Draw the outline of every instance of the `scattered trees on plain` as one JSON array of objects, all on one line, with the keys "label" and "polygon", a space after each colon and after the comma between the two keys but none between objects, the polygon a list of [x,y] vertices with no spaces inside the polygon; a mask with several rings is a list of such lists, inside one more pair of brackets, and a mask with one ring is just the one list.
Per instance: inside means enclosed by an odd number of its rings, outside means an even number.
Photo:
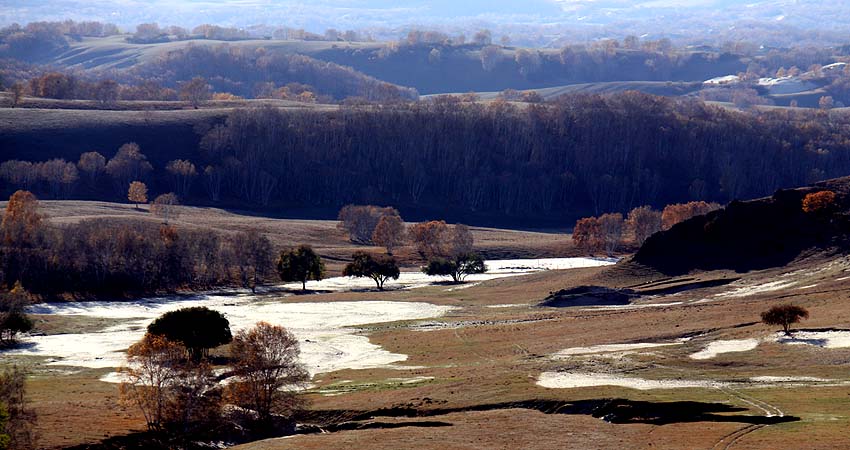
[{"label": "scattered trees on plain", "polygon": [[278,259],[277,266],[277,270],[281,280],[285,282],[302,282],[302,290],[306,290],[306,282],[310,280],[321,281],[325,274],[325,266],[319,255],[309,246],[303,245],[296,248],[282,251]]},{"label": "scattered trees on plain", "polygon": [[790,336],[791,332],[790,330],[792,325],[798,323],[803,319],[808,319],[809,315],[808,310],[800,306],[789,304],[773,306],[761,314],[762,322],[768,325],[782,326],[784,333]]},{"label": "scattered trees on plain", "polygon": [[400,275],[400,270],[394,257],[387,255],[373,255],[362,251],[354,253],[352,262],[345,266],[343,272],[343,276],[352,277],[363,277],[370,278],[376,282],[376,285],[379,290],[384,290],[384,283],[390,279],[398,279]]}]

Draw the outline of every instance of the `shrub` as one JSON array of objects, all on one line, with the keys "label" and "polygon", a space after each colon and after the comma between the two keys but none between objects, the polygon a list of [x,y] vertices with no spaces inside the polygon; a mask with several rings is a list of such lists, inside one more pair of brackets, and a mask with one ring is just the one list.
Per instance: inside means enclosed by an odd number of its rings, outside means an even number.
[{"label": "shrub", "polygon": [[836,199],[836,194],[831,191],[822,191],[808,194],[804,197],[802,204],[803,211],[810,214],[825,212],[829,210],[834,206]]}]

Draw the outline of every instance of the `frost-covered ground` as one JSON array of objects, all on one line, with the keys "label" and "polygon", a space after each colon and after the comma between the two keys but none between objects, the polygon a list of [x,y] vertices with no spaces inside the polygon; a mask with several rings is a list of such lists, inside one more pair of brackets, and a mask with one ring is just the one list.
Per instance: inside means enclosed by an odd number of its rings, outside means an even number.
[{"label": "frost-covered ground", "polygon": [[43,304],[32,307],[32,313],[86,316],[122,320],[120,324],[92,333],[26,337],[22,348],[7,353],[53,357],[47,364],[93,368],[121,367],[125,359],[124,350],[143,336],[147,326],[152,320],[166,312],[189,306],[206,306],[221,312],[227,317],[234,332],[251,326],[260,321],[281,325],[293,332],[300,340],[302,362],[312,374],[334,371],[345,368],[368,368],[381,367],[406,360],[406,355],[391,353],[369,342],[368,337],[357,334],[356,325],[431,318],[445,314],[453,308],[425,303],[372,301],[358,302],[311,303],[285,303],[270,301],[258,301],[251,295],[227,296],[209,295],[187,300],[159,299],[130,302],[92,302],[65,304]]},{"label": "frost-covered ground", "polygon": [[[489,280],[523,275],[546,270],[560,270],[603,266],[615,264],[618,259],[608,258],[551,258],[543,259],[494,260],[486,262],[487,272],[482,274],[469,275],[465,281],[470,284],[449,288],[455,290],[471,287],[471,284]],[[366,290],[375,288],[375,282],[367,278],[334,277],[319,281],[311,281],[306,284],[307,289],[318,291],[333,291]],[[451,281],[451,277],[432,277],[420,272],[402,272],[398,280],[388,280],[384,286],[388,289],[409,289],[425,287],[441,281]],[[284,286],[291,289],[301,289],[301,283],[295,283]]]},{"label": "frost-covered ground", "polygon": [[[147,325],[154,319],[167,312],[190,306],[205,306],[221,312],[227,317],[234,332],[252,326],[259,321],[282,325],[294,333],[301,342],[301,358],[312,375],[344,369],[359,369],[385,367],[407,360],[407,355],[392,353],[369,342],[368,337],[359,334],[355,326],[396,321],[434,318],[443,315],[454,308],[423,303],[374,301],[313,303],[286,303],[246,294],[217,295],[213,294],[186,298],[163,298],[124,302],[89,302],[42,304],[31,307],[30,313],[115,319],[118,324],[93,333],[25,337],[20,348],[7,351],[6,355],[30,355],[48,357],[48,365],[93,368],[113,368],[122,366],[125,361],[125,350],[144,335]],[[469,277],[474,281],[523,275],[543,270],[601,266],[611,264],[614,260],[583,258],[487,261],[488,273]],[[372,281],[339,277],[309,284],[309,288],[319,290],[351,290],[373,288]],[[419,273],[404,273],[395,284],[408,289],[432,284],[437,280]]]}]

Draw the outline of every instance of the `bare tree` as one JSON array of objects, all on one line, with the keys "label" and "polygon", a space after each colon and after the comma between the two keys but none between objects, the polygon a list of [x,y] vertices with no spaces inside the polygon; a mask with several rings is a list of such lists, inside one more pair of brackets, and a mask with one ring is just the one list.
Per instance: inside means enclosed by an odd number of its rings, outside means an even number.
[{"label": "bare tree", "polygon": [[76,167],[85,175],[89,187],[93,188],[96,186],[98,179],[105,169],[106,165],[106,157],[95,151],[82,153]]},{"label": "bare tree", "polygon": [[662,213],[653,209],[648,206],[643,206],[634,209],[630,212],[626,221],[626,226],[628,230],[632,235],[636,244],[641,245],[653,234],[661,230],[662,226]]},{"label": "bare tree", "polygon": [[114,157],[105,165],[105,171],[112,177],[117,189],[124,190],[132,181],[139,180],[144,180],[144,176],[153,169],[152,165],[147,161],[147,157],[141,153],[140,147],[135,143],[128,143],[121,146]]},{"label": "bare tree", "polygon": [[261,426],[269,426],[275,415],[290,419],[302,405],[294,390],[309,380],[309,374],[299,360],[300,349],[298,339],[282,327],[260,322],[253,329],[239,331],[232,341],[231,350],[236,381],[229,384],[228,390],[233,401],[238,405],[254,411],[258,414]]},{"label": "bare tree", "polygon": [[187,160],[178,160],[169,161],[164,169],[171,175],[173,188],[179,197],[183,197],[187,195],[194,179],[197,175],[197,171],[195,165],[191,162]]},{"label": "bare tree", "polygon": [[155,215],[163,219],[164,224],[168,224],[170,220],[179,216],[179,202],[177,196],[172,193],[167,193],[159,196],[151,203],[151,212]]},{"label": "bare tree", "polygon": [[211,98],[211,91],[206,79],[200,77],[196,77],[191,80],[183,83],[180,87],[180,98],[184,101],[188,101],[196,110],[204,102]]},{"label": "bare tree", "polygon": [[600,216],[599,219],[600,229],[605,251],[610,257],[614,254],[622,242],[623,228],[624,222],[622,214],[618,213],[610,213]]}]

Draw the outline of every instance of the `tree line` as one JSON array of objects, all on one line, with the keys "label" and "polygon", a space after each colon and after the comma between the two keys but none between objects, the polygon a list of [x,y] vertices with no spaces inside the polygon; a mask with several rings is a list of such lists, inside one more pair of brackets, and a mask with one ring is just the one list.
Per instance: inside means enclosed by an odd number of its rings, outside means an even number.
[{"label": "tree line", "polygon": [[588,217],[578,220],[573,228],[572,239],[577,248],[590,254],[604,251],[608,256],[612,256],[627,243],[631,243],[639,247],[651,236],[659,231],[668,230],[677,224],[693,217],[704,215],[721,207],[719,204],[700,201],[696,201],[683,204],[667,205],[662,211],[658,211],[649,206],[638,207],[630,211],[627,217],[619,213],[607,213],[597,217]]}]

